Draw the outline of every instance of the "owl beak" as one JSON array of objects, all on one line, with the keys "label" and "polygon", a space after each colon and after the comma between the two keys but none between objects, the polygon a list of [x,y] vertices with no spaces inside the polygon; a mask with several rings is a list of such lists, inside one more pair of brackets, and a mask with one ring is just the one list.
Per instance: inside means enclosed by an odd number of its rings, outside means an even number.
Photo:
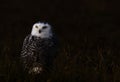
[{"label": "owl beak", "polygon": [[43,31],[39,30],[39,34],[40,33]]}]

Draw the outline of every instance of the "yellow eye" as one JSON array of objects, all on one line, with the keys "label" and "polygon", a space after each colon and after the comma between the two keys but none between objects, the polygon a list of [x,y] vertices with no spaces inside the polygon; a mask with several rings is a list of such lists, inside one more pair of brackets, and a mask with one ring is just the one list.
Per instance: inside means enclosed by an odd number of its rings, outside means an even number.
[{"label": "yellow eye", "polygon": [[38,26],[35,26],[35,28],[38,28]]}]

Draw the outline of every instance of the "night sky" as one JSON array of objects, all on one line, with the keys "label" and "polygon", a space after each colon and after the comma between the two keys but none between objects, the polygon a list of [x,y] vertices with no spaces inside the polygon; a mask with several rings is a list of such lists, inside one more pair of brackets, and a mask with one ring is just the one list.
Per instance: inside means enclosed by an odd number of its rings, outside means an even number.
[{"label": "night sky", "polygon": [[[26,74],[18,72],[22,69],[20,69],[19,58],[22,45],[25,36],[31,32],[32,25],[36,22],[40,21],[44,22],[48,22],[53,28],[55,32],[58,37],[60,45],[60,51],[54,63],[54,72],[52,72],[51,76],[48,80],[50,81],[48,82],[120,82],[120,27],[120,23],[119,25],[120,17],[120,4],[119,6],[120,1],[114,0],[58,0],[41,0],[37,1],[23,0],[1,0],[0,3],[0,32],[1,36],[0,43],[0,82],[28,82],[26,78],[20,77]],[[29,82],[34,82],[35,81],[31,81]]]}]

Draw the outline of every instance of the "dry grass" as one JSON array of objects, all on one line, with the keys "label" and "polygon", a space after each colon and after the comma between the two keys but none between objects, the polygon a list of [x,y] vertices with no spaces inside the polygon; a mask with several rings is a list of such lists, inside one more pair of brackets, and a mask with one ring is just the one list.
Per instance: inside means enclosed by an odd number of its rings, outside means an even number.
[{"label": "dry grass", "polygon": [[[61,41],[61,43],[62,45],[58,55],[54,62],[54,66],[52,72],[51,72],[47,81],[48,82],[120,82],[120,77],[119,79],[120,73],[119,55],[119,51],[117,47],[116,46],[114,47],[103,42],[104,43],[94,42],[89,42],[87,39],[87,42],[84,38],[82,42],[81,40],[81,43],[75,45],[74,43],[72,44],[66,41]],[[12,50],[11,46],[7,44],[1,44],[3,48],[1,49],[0,66],[0,81],[3,82],[34,82],[33,78],[32,78],[23,72],[21,65],[19,61],[19,55],[15,56],[20,50],[16,50],[16,52],[14,49]],[[13,53],[12,51],[14,50],[15,52]]]}]

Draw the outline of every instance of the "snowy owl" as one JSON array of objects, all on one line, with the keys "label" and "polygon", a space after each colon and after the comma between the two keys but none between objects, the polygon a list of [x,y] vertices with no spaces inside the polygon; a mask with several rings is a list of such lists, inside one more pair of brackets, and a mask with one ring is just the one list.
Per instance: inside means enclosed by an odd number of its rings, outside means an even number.
[{"label": "snowy owl", "polygon": [[49,23],[38,22],[34,24],[32,28],[31,34],[29,34],[29,35],[25,37],[23,44],[23,45],[21,53],[21,59],[23,63],[24,69],[29,73],[39,74],[43,72],[47,69],[47,70],[51,69],[52,64],[54,59],[56,55],[57,47],[57,40],[54,33],[53,33],[51,25],[47,24]]}]

